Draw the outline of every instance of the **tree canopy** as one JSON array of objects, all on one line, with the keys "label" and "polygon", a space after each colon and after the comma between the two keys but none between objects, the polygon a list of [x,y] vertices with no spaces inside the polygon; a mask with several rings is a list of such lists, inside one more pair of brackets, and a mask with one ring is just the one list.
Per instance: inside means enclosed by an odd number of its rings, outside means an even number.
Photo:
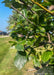
[{"label": "tree canopy", "polygon": [[19,70],[20,69],[24,66],[25,63],[32,59],[33,59],[34,63],[34,64],[36,67],[40,67],[44,64],[54,64],[53,61],[54,63],[53,58],[54,60],[53,55],[54,55],[53,51],[54,51],[53,45],[54,47],[54,42],[53,38],[54,34],[54,9],[53,0],[4,0],[3,3],[5,3],[5,6],[11,8],[9,9],[13,9],[13,13],[9,18],[8,24],[9,23],[8,29],[11,30],[11,37],[17,41],[11,41],[9,42],[13,44],[11,45],[14,45],[17,50],[17,53],[15,58],[15,62],[16,68],[17,66]]}]

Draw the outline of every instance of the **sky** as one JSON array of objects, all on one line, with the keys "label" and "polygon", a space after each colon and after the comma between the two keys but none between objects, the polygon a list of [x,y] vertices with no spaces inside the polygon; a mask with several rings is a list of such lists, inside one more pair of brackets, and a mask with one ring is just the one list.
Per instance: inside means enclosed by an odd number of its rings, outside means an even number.
[{"label": "sky", "polygon": [[7,6],[6,8],[4,3],[1,3],[3,0],[0,0],[0,27],[0,31],[5,31],[6,33],[7,29],[6,28],[8,25],[7,20],[8,22],[8,18],[11,14],[12,16],[12,9],[9,9]]}]

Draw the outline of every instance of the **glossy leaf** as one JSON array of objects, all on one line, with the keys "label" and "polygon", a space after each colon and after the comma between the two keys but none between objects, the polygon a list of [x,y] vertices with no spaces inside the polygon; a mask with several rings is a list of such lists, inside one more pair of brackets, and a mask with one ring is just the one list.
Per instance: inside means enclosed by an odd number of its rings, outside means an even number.
[{"label": "glossy leaf", "polygon": [[42,61],[45,63],[46,62],[52,57],[53,53],[52,51],[47,51],[43,53],[42,56]]},{"label": "glossy leaf", "polygon": [[27,60],[26,53],[24,52],[18,52],[15,57],[14,62],[15,65],[19,70],[22,69],[25,64],[26,64]]},{"label": "glossy leaf", "polygon": [[16,47],[17,50],[20,51],[24,51],[24,46],[20,44],[17,44]]}]

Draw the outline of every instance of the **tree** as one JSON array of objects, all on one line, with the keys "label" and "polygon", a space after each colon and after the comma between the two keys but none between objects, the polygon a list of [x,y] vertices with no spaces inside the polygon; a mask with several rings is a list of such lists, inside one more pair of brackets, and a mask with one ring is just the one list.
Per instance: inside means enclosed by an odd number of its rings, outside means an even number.
[{"label": "tree", "polygon": [[[54,49],[53,51],[54,47],[53,49],[54,43],[53,39],[54,33],[54,24],[53,26],[54,22],[54,18],[53,15],[54,17],[54,12],[52,7],[51,6],[53,3],[53,0],[5,0],[2,2],[6,4],[4,5],[14,10],[13,13],[12,17],[11,15],[10,17],[8,23],[9,21],[9,28],[11,31],[11,37],[17,41],[10,41],[10,43],[14,43],[13,44],[17,50],[17,53],[15,59],[15,64],[17,68],[18,66],[18,69],[21,69],[27,61],[31,60],[32,59],[34,60],[34,64],[36,67],[40,67],[45,64],[54,64],[53,61],[54,63],[53,59],[54,55],[53,56]],[[50,9],[49,9],[50,7],[52,8]]]}]

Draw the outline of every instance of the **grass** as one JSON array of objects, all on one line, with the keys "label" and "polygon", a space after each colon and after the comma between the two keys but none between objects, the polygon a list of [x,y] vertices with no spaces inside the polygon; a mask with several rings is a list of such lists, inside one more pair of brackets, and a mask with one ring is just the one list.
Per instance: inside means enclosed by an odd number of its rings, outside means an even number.
[{"label": "grass", "polygon": [[8,54],[8,52],[10,45],[8,42],[9,38],[0,38],[0,64],[6,54],[7,52]]},{"label": "grass", "polygon": [[5,37],[7,38],[0,38],[0,75],[22,75],[22,71],[19,71],[14,65],[14,59],[16,52],[16,50],[10,49],[10,44],[8,42],[10,39],[10,37]]},{"label": "grass", "polygon": [[35,73],[31,72],[27,72],[26,70],[32,68],[33,68],[33,66],[32,62],[28,62],[22,70],[20,72],[14,65],[14,58],[16,54],[16,50],[14,49],[10,49],[10,45],[9,41],[12,40],[10,37],[6,37],[4,38],[0,38],[0,75],[33,75]]}]

